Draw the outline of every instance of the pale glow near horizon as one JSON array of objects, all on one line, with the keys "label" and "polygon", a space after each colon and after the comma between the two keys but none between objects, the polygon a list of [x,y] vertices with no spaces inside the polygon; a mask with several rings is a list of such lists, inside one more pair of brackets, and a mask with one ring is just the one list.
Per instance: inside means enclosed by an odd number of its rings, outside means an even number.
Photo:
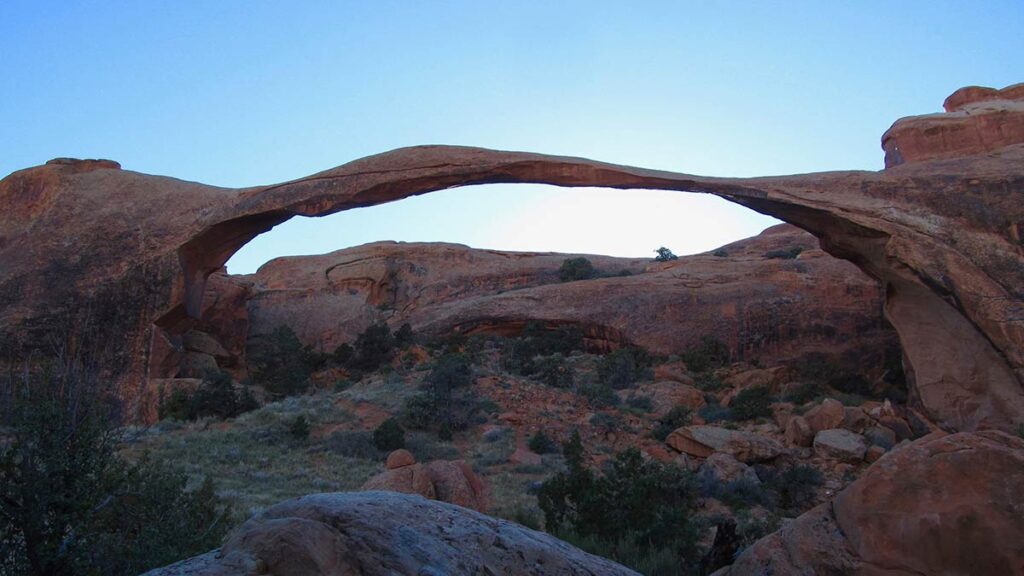
[{"label": "pale glow near horizon", "polygon": [[[702,252],[754,235],[780,221],[710,195],[670,191],[635,189],[565,188],[543,185],[512,185],[484,185],[446,190],[372,207],[357,209],[318,218],[296,217],[257,237],[233,256],[226,265],[230,274],[249,274],[274,257],[320,254],[376,241],[447,242],[466,244],[474,248],[513,251],[578,253],[653,259],[656,248],[664,245],[680,256]],[[457,238],[445,237],[456,222],[459,234]]]}]

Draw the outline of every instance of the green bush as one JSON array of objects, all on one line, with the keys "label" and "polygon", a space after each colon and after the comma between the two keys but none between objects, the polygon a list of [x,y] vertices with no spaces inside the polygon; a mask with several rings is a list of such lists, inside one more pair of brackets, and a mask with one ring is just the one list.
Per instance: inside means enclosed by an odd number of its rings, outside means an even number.
[{"label": "green bush", "polygon": [[543,432],[539,430],[535,434],[531,436],[528,442],[528,446],[530,450],[537,454],[545,454],[557,451],[557,447],[552,439]]},{"label": "green bush", "polygon": [[806,382],[800,384],[784,396],[786,400],[797,405],[802,405],[820,398],[823,394],[823,390],[820,384],[813,382]]},{"label": "green bush", "polygon": [[720,258],[723,258],[728,257],[728,253],[726,250],[722,249],[718,249],[713,252],[713,256]]},{"label": "green bush", "polygon": [[556,353],[551,355],[538,358],[535,362],[535,373],[538,380],[549,386],[560,388],[571,388],[575,382],[575,372],[572,367],[567,364],[564,356],[560,353]]},{"label": "green bush", "polygon": [[620,423],[619,418],[613,414],[602,412],[594,413],[589,420],[590,425],[600,429],[606,432],[613,432],[619,429]]},{"label": "green bush", "polygon": [[652,431],[652,437],[660,441],[664,441],[673,431],[690,423],[692,416],[691,410],[684,406],[676,406],[660,417],[657,424]]},{"label": "green bush", "polygon": [[787,249],[773,250],[766,252],[764,256],[770,259],[796,259],[803,251],[803,247],[792,247]]},{"label": "green bush", "polygon": [[249,349],[248,355],[253,381],[261,386],[274,397],[279,398],[304,392],[308,389],[311,371],[308,355],[308,351],[304,348],[293,330],[288,325],[281,325],[268,335],[257,339]]},{"label": "green bush", "polygon": [[158,414],[161,419],[169,419],[189,421],[204,417],[214,417],[220,419],[231,418],[260,407],[258,403],[247,386],[236,388],[229,374],[221,371],[208,373],[199,386],[191,392],[181,388],[176,389],[158,403]]},{"label": "green bush", "polygon": [[625,347],[613,351],[601,357],[597,367],[597,371],[600,382],[616,390],[632,387],[640,380],[652,377],[650,369],[653,363],[653,359],[646,349],[638,347]]},{"label": "green bush", "polygon": [[414,342],[414,334],[411,325],[408,323],[404,323],[400,326],[399,330],[395,332],[394,339],[397,346],[404,349]]},{"label": "green bush", "polygon": [[823,484],[823,475],[818,469],[807,465],[797,465],[786,469],[780,473],[776,471],[774,474],[764,474],[766,486],[777,494],[777,506],[782,510],[796,514],[800,514],[814,505],[817,489]]},{"label": "green bush", "polygon": [[709,403],[699,408],[698,413],[703,420],[708,423],[711,423],[719,421],[728,421],[733,420],[733,414],[731,408],[715,403]]},{"label": "green bush", "polygon": [[564,260],[559,270],[559,279],[563,282],[592,279],[595,275],[595,270],[591,262],[587,259],[583,257],[577,257]]},{"label": "green bush", "polygon": [[472,370],[465,356],[459,352],[441,355],[435,362],[433,368],[424,380],[420,393],[407,399],[402,412],[402,421],[408,428],[424,430],[435,430],[443,440],[450,438],[452,432],[465,430],[476,422],[482,404],[467,389],[471,382]]},{"label": "green bush", "polygon": [[367,372],[371,372],[392,360],[396,346],[396,341],[387,323],[380,322],[369,327],[357,336],[353,344],[355,355],[351,363],[352,367]]},{"label": "green bush", "polygon": [[689,348],[681,354],[681,358],[691,372],[699,373],[723,367],[728,364],[731,358],[728,346],[720,340],[710,336],[704,336],[700,343]]},{"label": "green bush", "polygon": [[618,405],[619,399],[612,388],[606,385],[599,383],[589,383],[579,387],[579,392],[590,404],[592,408],[603,408]]},{"label": "green bush", "polygon": [[396,418],[388,418],[373,431],[373,443],[381,451],[388,452],[399,449],[405,448],[405,432],[399,422]]},{"label": "green bush", "polygon": [[96,370],[80,363],[60,361],[43,371],[0,380],[0,423],[5,429],[5,440],[0,447],[0,574],[45,574],[132,575],[216,548],[228,528],[229,509],[220,503],[209,479],[195,489],[188,489],[186,476],[165,462],[145,458],[131,463],[118,454],[120,432],[117,428],[120,411],[111,387],[100,383]]},{"label": "green bush", "polygon": [[525,376],[534,376],[538,371],[538,358],[559,354],[566,356],[572,352],[583,348],[583,337],[582,330],[576,325],[563,325],[548,329],[536,322],[527,325],[520,336],[506,340],[502,350],[502,367],[511,372]]},{"label": "green bush", "polygon": [[[546,530],[556,534],[571,534],[573,540],[591,539],[591,549],[607,555],[614,560],[635,562],[639,556],[667,553],[672,557],[675,570],[680,571],[694,560],[697,532],[691,520],[696,494],[695,483],[687,471],[675,466],[644,460],[638,449],[632,448],[616,455],[605,473],[599,474],[585,466],[582,441],[575,431],[564,447],[567,469],[543,482],[537,495],[540,508],[544,513]],[[622,554],[623,549],[639,549],[640,554]]]},{"label": "green bush", "polygon": [[756,386],[743,390],[734,397],[729,407],[735,420],[742,421],[763,417],[767,417],[772,415],[771,407],[772,397],[770,390],[764,386]]},{"label": "green bush", "polygon": [[333,453],[346,457],[367,460],[380,460],[382,454],[374,445],[372,432],[364,430],[335,430],[324,440],[324,448]]},{"label": "green bush", "polygon": [[288,431],[291,437],[302,442],[308,440],[310,433],[310,425],[308,420],[304,415],[300,415],[291,420]]},{"label": "green bush", "polygon": [[671,250],[665,247],[661,247],[656,250],[657,256],[655,257],[655,261],[662,262],[676,260],[679,258]]},{"label": "green bush", "polygon": [[653,403],[651,397],[639,395],[630,395],[626,401],[626,405],[631,409],[636,411],[645,413],[650,412],[654,409]]}]

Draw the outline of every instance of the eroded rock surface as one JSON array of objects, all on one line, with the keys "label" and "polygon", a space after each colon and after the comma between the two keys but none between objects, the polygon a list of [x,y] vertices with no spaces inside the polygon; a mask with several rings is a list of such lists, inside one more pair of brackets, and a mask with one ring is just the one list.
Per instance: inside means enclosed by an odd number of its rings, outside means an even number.
[{"label": "eroded rock surface", "polygon": [[233,533],[221,549],[173,565],[148,572],[147,576],[239,576],[252,574],[305,575],[419,576],[439,574],[558,575],[637,575],[634,571],[584,552],[546,534],[450,504],[427,500],[422,497],[388,492],[315,494],[280,503],[253,517]]},{"label": "eroded rock surface", "polygon": [[[395,329],[408,322],[417,334],[445,336],[453,332],[516,336],[532,321],[547,326],[573,325],[582,329],[588,350],[607,351],[623,345],[637,344],[659,354],[676,354],[710,336],[728,344],[735,360],[760,359],[766,364],[791,360],[813,352],[826,352],[862,369],[883,364],[885,351],[896,344],[895,335],[881,315],[882,295],[877,283],[850,264],[824,254],[814,237],[790,225],[779,225],[758,236],[722,247],[718,257],[709,253],[665,262],[587,255],[599,272],[610,277],[560,283],[558,269],[571,254],[501,252],[441,243],[375,243],[322,255],[274,259],[254,274],[238,278],[216,274],[217,285],[229,291],[220,302],[233,302],[238,283],[249,286],[250,295],[240,313],[219,315],[231,319],[247,316],[252,338],[269,333],[282,324],[290,325],[305,344],[328,351],[351,340],[373,323],[386,321]],[[769,255],[793,249],[803,250],[797,259],[778,259]]]},{"label": "eroded rock surface", "polygon": [[[137,397],[149,379],[175,376],[185,351],[184,335],[201,326],[207,279],[251,238],[296,215],[319,216],[448,188],[475,184],[529,182],[569,186],[660,189],[713,194],[799,226],[818,237],[825,252],[849,260],[883,284],[886,314],[901,338],[914,401],[928,417],[950,430],[1012,429],[1024,420],[1024,206],[1020,199],[1024,180],[1024,134],[1018,131],[1020,92],[1015,87],[998,99],[979,103],[995,113],[956,112],[900,120],[887,135],[887,150],[896,141],[903,161],[881,172],[839,172],[747,179],[712,178],[608,164],[585,159],[447,146],[425,146],[394,150],[286,183],[235,190],[120,170],[115,163],[68,160],[15,172],[0,182],[0,341],[4,348],[42,347],[67,333],[117,335],[103,362],[131,396]],[[952,140],[933,126],[937,118],[982,123],[978,134],[996,131],[1001,135],[978,146],[945,145]],[[943,152],[912,157],[906,134]]]},{"label": "eroded rock surface", "polygon": [[821,505],[745,550],[731,567],[716,574],[739,576],[778,574],[809,575],[831,574],[907,576],[957,574],[1024,574],[1024,503],[1019,496],[1024,492],[1024,439],[997,431],[948,435],[937,433],[885,455],[830,503]]}]

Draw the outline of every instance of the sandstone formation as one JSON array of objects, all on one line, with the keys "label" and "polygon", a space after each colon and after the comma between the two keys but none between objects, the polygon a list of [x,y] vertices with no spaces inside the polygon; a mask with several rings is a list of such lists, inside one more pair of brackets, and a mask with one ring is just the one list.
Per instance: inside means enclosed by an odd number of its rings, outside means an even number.
[{"label": "sandstone formation", "polygon": [[786,449],[781,443],[769,437],[753,432],[734,430],[713,426],[700,425],[682,427],[672,432],[666,439],[666,444],[679,452],[701,458],[707,458],[716,453],[727,454],[744,463],[760,462],[773,459],[785,453]]},{"label": "sandstone formation", "polygon": [[632,570],[581,551],[549,535],[456,506],[409,495],[386,492],[315,494],[279,503],[250,519],[233,533],[221,549],[150,572],[146,576],[240,576],[252,574],[296,575],[431,576],[447,574],[543,575],[547,576],[636,575]]},{"label": "sandstone formation", "polygon": [[[531,321],[547,326],[575,325],[582,329],[588,349],[599,352],[634,343],[660,354],[675,354],[709,336],[728,344],[735,360],[763,359],[764,363],[788,361],[818,351],[843,359],[849,366],[880,372],[886,350],[896,345],[895,335],[881,316],[882,300],[878,285],[850,264],[823,254],[814,237],[790,225],[779,225],[754,238],[723,247],[726,256],[700,255],[660,264],[651,260],[587,256],[599,271],[612,277],[559,283],[558,268],[572,254],[524,253],[477,250],[460,245],[380,242],[318,256],[280,258],[270,262],[253,275],[238,277],[215,274],[220,287],[246,286],[251,293],[242,311],[218,315],[229,318],[247,316],[251,338],[258,338],[287,323],[305,344],[328,351],[352,339],[374,322],[386,321],[395,329],[408,322],[416,333],[429,335],[468,334],[517,335]],[[765,255],[796,248],[804,250],[796,260],[771,259]]]},{"label": "sandstone formation", "polygon": [[846,574],[850,576],[884,574],[891,576],[973,574],[1024,575],[1024,504],[1019,496],[1024,492],[1024,440],[998,431],[951,434],[936,433],[882,457],[831,502],[821,505],[745,550],[731,567],[715,573],[719,576]]},{"label": "sandstone formation", "polygon": [[[1013,428],[1024,420],[1024,258],[1022,253],[1024,137],[1016,128],[1020,117],[1020,90],[1014,87],[983,103],[984,115],[961,102],[956,112],[900,120],[886,136],[886,149],[900,153],[882,172],[840,172],[746,179],[712,178],[608,164],[585,159],[447,146],[425,146],[394,150],[286,183],[234,190],[120,170],[113,162],[62,160],[12,173],[0,185],[0,328],[0,349],[39,348],[70,333],[101,334],[92,341],[109,343],[103,363],[136,398],[148,380],[176,375],[187,353],[185,334],[202,327],[207,281],[241,245],[295,215],[318,216],[447,188],[474,184],[530,182],[569,186],[660,189],[713,194],[796,225],[818,237],[825,252],[849,260],[883,285],[886,315],[900,336],[914,404],[946,429]],[[947,131],[934,129],[939,117],[987,136],[947,145]],[[933,140],[941,155],[910,153],[920,148]]]},{"label": "sandstone formation", "polygon": [[361,489],[371,491],[388,491],[419,495],[429,499],[442,501],[483,512],[487,512],[488,500],[486,487],[466,462],[437,460],[424,464],[417,463],[411,453],[403,449],[391,452],[387,459],[385,471],[369,479]]}]

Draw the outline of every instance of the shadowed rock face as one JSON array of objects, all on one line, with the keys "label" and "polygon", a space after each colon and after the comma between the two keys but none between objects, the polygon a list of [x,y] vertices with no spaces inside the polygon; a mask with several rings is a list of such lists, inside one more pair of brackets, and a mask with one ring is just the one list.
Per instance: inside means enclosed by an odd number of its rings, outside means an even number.
[{"label": "shadowed rock face", "polygon": [[[475,184],[528,182],[568,186],[663,189],[713,194],[799,226],[818,237],[825,252],[851,261],[884,285],[886,314],[900,336],[915,402],[947,429],[1010,428],[1024,419],[1024,201],[1024,145],[1016,130],[1005,130],[999,141],[955,146],[940,158],[917,161],[901,144],[902,162],[882,172],[838,172],[752,179],[712,178],[607,164],[584,159],[448,146],[410,147],[365,158],[302,179],[275,185],[233,190],[119,170],[114,163],[63,161],[13,173],[0,184],[0,233],[0,320],[5,344],[38,346],[88,319],[105,341],[118,341],[106,364],[127,386],[138,390],[147,379],[161,377],[184,351],[183,336],[200,318],[207,277],[250,239],[294,215],[319,216],[442,189]],[[984,106],[1006,110],[997,116],[1013,123],[1020,100],[987,100]],[[934,121],[934,115],[897,122],[901,130]],[[954,122],[974,122],[973,115],[943,114]],[[920,138],[943,138],[942,131],[922,129]],[[886,141],[903,142],[899,132],[890,131]],[[984,130],[1004,125],[999,120]]]},{"label": "shadowed rock face", "polygon": [[463,508],[410,495],[387,492],[314,494],[276,504],[237,529],[221,549],[163,568],[147,572],[147,576],[224,576],[254,574],[303,575],[358,575],[370,576],[454,574],[509,574],[571,576],[582,575],[634,576],[638,573],[607,560],[586,553],[551,536]]}]

